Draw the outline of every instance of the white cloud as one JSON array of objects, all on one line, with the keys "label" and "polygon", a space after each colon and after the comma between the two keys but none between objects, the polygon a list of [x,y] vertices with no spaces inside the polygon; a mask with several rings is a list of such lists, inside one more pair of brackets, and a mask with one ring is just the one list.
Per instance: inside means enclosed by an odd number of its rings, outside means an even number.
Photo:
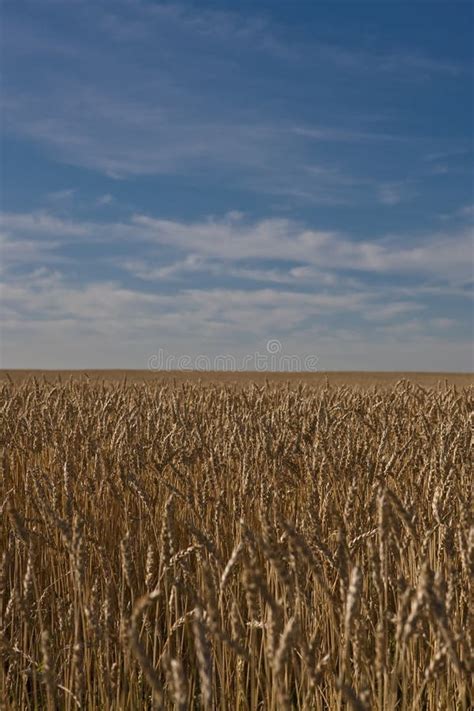
[{"label": "white cloud", "polygon": [[[311,266],[268,268],[260,266],[250,267],[239,264],[238,260],[227,260],[210,258],[195,254],[188,254],[185,258],[167,264],[154,266],[154,258],[144,259],[113,259],[114,265],[125,270],[137,278],[152,282],[187,279],[189,276],[198,274],[228,279],[232,278],[237,280],[254,282],[308,286],[312,285],[323,286],[337,286],[339,282],[338,274],[326,270],[322,271]],[[344,283],[346,288],[360,286],[355,279],[345,278]]]},{"label": "white cloud", "polygon": [[73,188],[69,188],[51,192],[47,196],[48,200],[54,203],[58,203],[65,202],[70,203],[74,197],[77,193],[77,189]]},{"label": "white cloud", "polygon": [[472,264],[466,258],[472,247],[472,231],[464,230],[450,234],[427,235],[422,239],[410,239],[407,235],[370,241],[364,240],[356,241],[339,232],[323,231],[305,228],[292,221],[281,219],[269,219],[249,224],[230,225],[224,221],[209,220],[202,222],[186,223],[152,218],[144,215],[134,215],[132,223],[144,229],[142,236],[152,242],[210,257],[225,259],[239,259],[246,258],[291,260],[313,265],[321,269],[347,269],[357,271],[368,271],[432,275],[440,279],[449,277],[468,278],[472,275]]},{"label": "white cloud", "polygon": [[379,321],[388,321],[401,315],[409,314],[413,312],[420,311],[427,307],[417,302],[406,302],[394,301],[381,306],[375,306],[364,316],[370,320]]},{"label": "white cloud", "polygon": [[468,218],[474,217],[474,204],[470,204],[465,206],[459,210],[458,214],[464,217],[470,217]]},{"label": "white cloud", "polygon": [[384,205],[393,206],[399,204],[401,201],[401,195],[397,185],[381,185],[378,190],[379,201]]},{"label": "white cloud", "polygon": [[75,237],[84,236],[88,233],[89,229],[88,223],[81,223],[71,219],[67,220],[45,211],[40,211],[29,213],[4,213],[0,214],[0,225],[6,231],[19,236],[22,238],[26,235],[52,237]]},{"label": "white cloud", "polygon": [[463,72],[463,67],[456,62],[415,51],[406,50],[374,52],[357,48],[343,47],[338,44],[320,43],[315,43],[314,50],[319,56],[345,71],[360,72],[369,75],[390,74],[394,77],[408,78],[414,81],[438,76],[455,77]]},{"label": "white cloud", "polygon": [[[355,239],[341,232],[313,229],[288,219],[269,218],[251,222],[235,216],[232,212],[220,219],[215,218],[186,222],[160,219],[141,214],[132,215],[128,221],[116,222],[99,222],[64,219],[43,211],[34,213],[3,213],[0,222],[8,240],[20,243],[24,240],[59,240],[64,243],[77,241],[103,243],[141,244],[148,252],[146,256],[147,270],[154,268],[153,249],[162,246],[172,249],[180,257],[172,271],[212,268],[211,260],[221,260],[224,267],[237,266],[243,260],[270,260],[286,262],[300,262],[302,267],[324,270],[342,270],[430,276],[439,280],[454,278],[459,282],[472,278],[473,267],[471,259],[465,257],[472,254],[473,229],[468,228],[413,237],[409,235],[391,235],[372,240]],[[306,273],[295,271],[289,276],[301,276]],[[135,260],[123,259],[124,267]]]},{"label": "white cloud", "polygon": [[298,126],[291,129],[295,135],[319,141],[327,141],[356,143],[363,142],[392,141],[408,141],[407,137],[393,134],[373,131],[360,131],[352,129],[321,126]]},{"label": "white cloud", "polygon": [[98,197],[96,201],[97,205],[102,206],[106,206],[110,205],[115,202],[115,198],[109,193],[102,195]]},{"label": "white cloud", "polygon": [[457,324],[456,319],[443,317],[436,318],[430,319],[430,324],[437,329],[445,330],[450,329]]},{"label": "white cloud", "polygon": [[64,261],[64,258],[54,253],[61,247],[61,243],[57,240],[47,239],[40,240],[24,239],[19,240],[13,239],[5,234],[0,234],[0,273],[7,273],[8,269],[20,265],[36,265],[44,261],[50,264],[54,261]]},{"label": "white cloud", "polygon": [[260,344],[270,337],[277,337],[301,344],[307,341],[314,344],[316,338],[330,334],[332,330],[325,321],[337,314],[353,314],[354,319],[381,319],[380,305],[373,294],[361,292],[299,292],[262,288],[252,290],[232,289],[186,289],[170,294],[138,291],[115,282],[72,283],[57,270],[38,269],[25,276],[9,279],[3,290],[4,312],[3,331],[6,343],[13,343],[19,334],[34,340],[41,339],[52,333],[70,338],[79,345],[84,338],[98,342],[112,339],[118,344],[132,340],[144,344],[159,338],[162,344],[177,344],[205,348],[212,344],[226,342],[231,349],[238,350],[242,343]]},{"label": "white cloud", "polygon": [[[433,314],[425,299],[448,293],[468,297],[460,286],[472,269],[465,255],[470,239],[469,231],[434,235],[410,243],[405,236],[373,241],[352,239],[346,234],[308,229],[293,221],[272,219],[250,222],[243,216],[230,213],[221,218],[186,223],[137,215],[124,222],[81,222],[45,213],[4,214],[4,270],[2,339],[6,362],[20,364],[12,355],[17,348],[29,355],[50,353],[50,368],[62,352],[63,364],[88,365],[87,356],[94,352],[95,364],[120,366],[121,353],[136,360],[163,344],[181,354],[193,349],[205,353],[225,347],[233,353],[275,337],[304,353],[304,348],[332,355],[326,367],[336,367],[335,340],[345,339],[344,351],[360,365],[364,340],[373,345],[389,340],[403,361],[401,344],[415,338],[427,345],[431,331],[443,339],[446,328],[457,328]],[[84,255],[79,281],[62,249],[79,241],[101,245],[102,257]],[[413,287],[371,282],[366,273],[417,277]],[[119,247],[125,256],[110,258],[110,247]],[[112,342],[118,351],[108,365],[102,358],[111,353]],[[86,275],[93,260],[95,279]],[[109,276],[112,265],[116,277],[100,276],[101,269]],[[375,355],[370,355],[366,365],[377,363]],[[460,345],[456,362],[462,362]],[[347,279],[347,269],[356,276]],[[83,350],[87,342],[92,350]]]},{"label": "white cloud", "polygon": [[[212,357],[232,353],[239,364],[245,356],[264,352],[268,338],[278,338],[282,345],[282,355],[317,356],[319,369],[388,370],[469,370],[470,344],[450,337],[448,341],[430,336],[421,320],[411,319],[404,322],[380,323],[369,332],[364,331],[357,319],[358,307],[366,313],[371,306],[362,296],[357,306],[348,295],[336,299],[317,295],[259,290],[250,293],[237,290],[186,291],[175,295],[146,295],[110,282],[77,287],[57,274],[39,273],[8,287],[9,304],[3,310],[5,321],[2,331],[2,367],[72,368],[85,367],[146,368],[151,357],[161,349],[175,358],[185,355],[195,358],[201,354]],[[344,312],[349,308],[353,318],[352,326],[344,328],[328,325],[317,314]]]}]

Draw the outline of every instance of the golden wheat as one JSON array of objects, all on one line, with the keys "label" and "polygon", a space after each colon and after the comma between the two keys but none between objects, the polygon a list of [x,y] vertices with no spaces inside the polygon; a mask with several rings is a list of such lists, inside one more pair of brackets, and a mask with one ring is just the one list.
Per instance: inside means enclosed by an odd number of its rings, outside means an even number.
[{"label": "golden wheat", "polygon": [[290,709],[327,710],[347,708],[381,711],[470,709],[472,680],[474,545],[470,466],[470,389],[444,385],[427,389],[405,380],[385,389],[319,385],[185,383],[181,382],[112,383],[84,380],[51,383],[33,380],[1,383],[0,596],[0,704],[7,710],[238,709],[248,711]]}]

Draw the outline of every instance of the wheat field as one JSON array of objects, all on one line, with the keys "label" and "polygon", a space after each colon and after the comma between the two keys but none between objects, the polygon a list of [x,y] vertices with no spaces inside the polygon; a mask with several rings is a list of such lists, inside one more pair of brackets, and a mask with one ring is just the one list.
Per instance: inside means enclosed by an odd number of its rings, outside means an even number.
[{"label": "wheat field", "polygon": [[268,383],[124,382],[77,379],[51,381],[28,378],[1,382],[0,595],[0,700],[5,711],[24,709],[178,709],[267,710],[305,709],[408,710],[470,709],[474,631],[471,607],[474,555],[470,463],[470,388],[447,383],[425,387],[405,380],[379,388],[317,383]]}]

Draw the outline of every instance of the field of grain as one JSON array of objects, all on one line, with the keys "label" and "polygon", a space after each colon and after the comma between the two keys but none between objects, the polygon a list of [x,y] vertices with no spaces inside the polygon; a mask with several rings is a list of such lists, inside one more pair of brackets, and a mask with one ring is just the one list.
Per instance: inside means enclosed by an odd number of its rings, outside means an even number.
[{"label": "field of grain", "polygon": [[0,382],[1,406],[0,555],[0,702],[6,711],[22,709],[138,709],[307,710],[370,709],[381,711],[470,709],[473,647],[472,590],[474,555],[470,465],[470,388],[448,382],[429,388],[408,380],[367,388],[330,383],[244,382],[237,388],[222,382],[116,382],[93,378],[49,380],[19,378]]},{"label": "field of grain", "polygon": [[74,379],[114,383],[126,381],[127,383],[170,384],[193,383],[226,385],[239,387],[255,383],[259,385],[271,384],[296,387],[301,383],[314,387],[320,387],[327,384],[337,386],[348,385],[358,389],[374,387],[383,388],[392,387],[402,379],[428,388],[446,384],[461,387],[474,385],[474,377],[472,373],[443,372],[339,371],[288,372],[250,371],[201,371],[173,370],[169,371],[147,370],[99,370],[95,369],[83,370],[12,370],[0,369],[0,381],[5,380],[16,383],[32,378],[52,383]]}]

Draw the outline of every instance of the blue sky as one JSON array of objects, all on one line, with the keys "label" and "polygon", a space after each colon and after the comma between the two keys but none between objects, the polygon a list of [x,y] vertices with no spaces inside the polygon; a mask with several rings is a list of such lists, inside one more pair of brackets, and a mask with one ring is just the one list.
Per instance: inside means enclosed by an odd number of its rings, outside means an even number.
[{"label": "blue sky", "polygon": [[2,190],[1,194],[2,366],[51,368],[144,367],[158,351],[173,357],[230,354],[238,358],[265,350],[269,339],[279,341],[282,355],[314,355],[321,370],[468,370],[472,369],[473,79],[472,49],[473,3],[435,0],[359,2],[153,2],[149,0],[4,0],[2,7]]}]

